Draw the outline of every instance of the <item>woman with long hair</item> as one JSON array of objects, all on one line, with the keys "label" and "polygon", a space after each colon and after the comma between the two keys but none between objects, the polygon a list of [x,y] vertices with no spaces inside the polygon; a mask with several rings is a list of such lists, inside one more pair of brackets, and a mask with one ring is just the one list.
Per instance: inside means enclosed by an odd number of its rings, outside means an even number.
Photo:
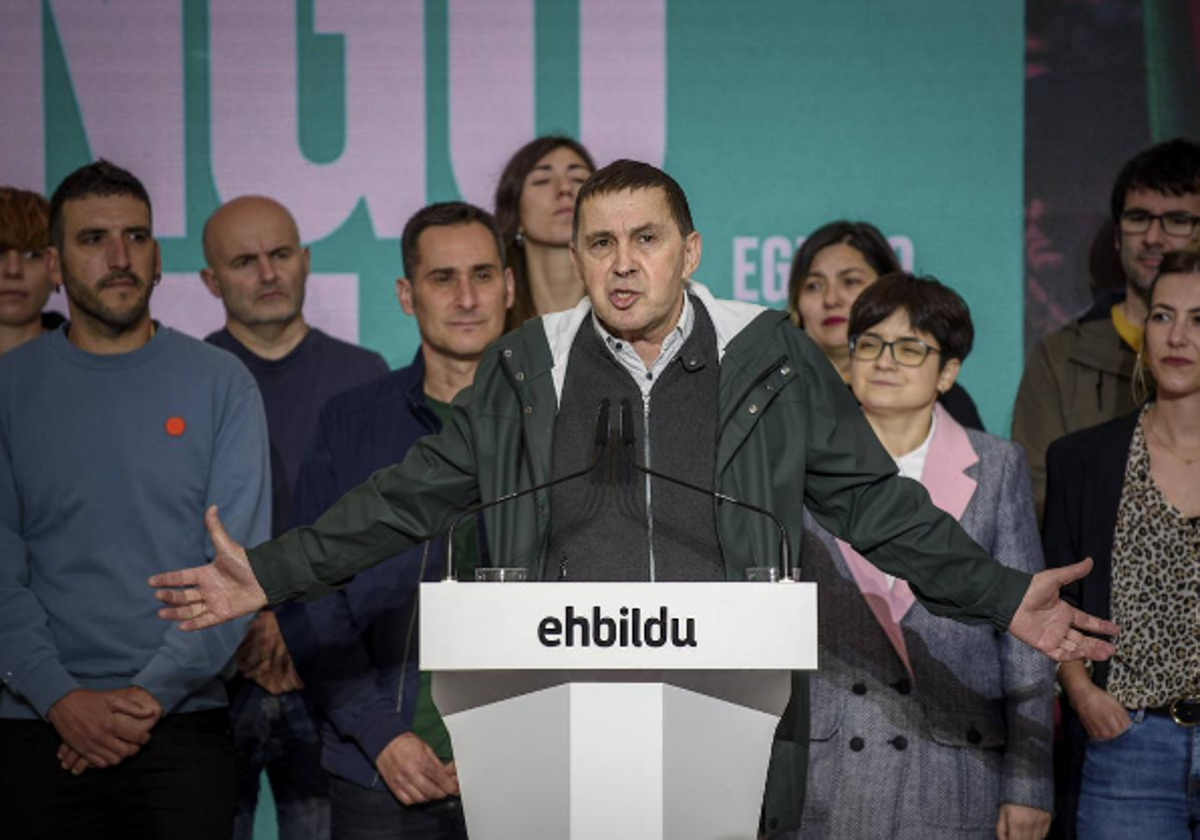
[{"label": "woman with long hair", "polygon": [[495,215],[504,239],[508,264],[514,273],[515,299],[509,314],[508,329],[519,326],[531,317],[572,308],[585,294],[582,282],[575,276],[568,249],[571,235],[575,196],[595,168],[593,158],[580,143],[566,136],[551,135],[535,139],[517,151],[504,168],[495,193]]}]

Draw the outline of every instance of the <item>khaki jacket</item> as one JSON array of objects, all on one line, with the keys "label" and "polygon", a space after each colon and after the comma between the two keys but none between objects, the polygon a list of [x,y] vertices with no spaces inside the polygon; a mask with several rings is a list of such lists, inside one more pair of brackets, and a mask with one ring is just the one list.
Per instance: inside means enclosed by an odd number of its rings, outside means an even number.
[{"label": "khaki jacket", "polygon": [[1109,312],[1115,300],[1107,299],[1100,302],[1081,318],[1042,339],[1028,357],[1015,403],[1012,424],[1012,439],[1025,449],[1033,482],[1034,500],[1040,522],[1044,505],[1046,480],[1045,456],[1049,444],[1068,433],[1093,426],[1130,412],[1136,407],[1132,391],[1132,378],[1137,356],[1116,333]]}]

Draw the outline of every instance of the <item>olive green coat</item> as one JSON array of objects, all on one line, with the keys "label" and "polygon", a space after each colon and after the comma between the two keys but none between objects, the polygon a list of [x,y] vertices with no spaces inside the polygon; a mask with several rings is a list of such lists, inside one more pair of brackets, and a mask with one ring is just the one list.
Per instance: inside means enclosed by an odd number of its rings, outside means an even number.
[{"label": "olive green coat", "polygon": [[[713,318],[721,361],[718,446],[713,454],[716,489],[776,513],[787,524],[793,557],[799,558],[804,505],[828,529],[886,571],[909,581],[916,596],[934,613],[1005,629],[1028,585],[1028,576],[994,562],[947,516],[933,506],[921,485],[901,478],[846,389],[819,349],[780,312],[714,299],[701,285],[688,286]],[[312,527],[294,530],[249,552],[252,566],[270,601],[322,596],[355,574],[447,529],[457,513],[481,499],[489,499],[551,479],[552,431],[571,343],[589,311],[586,301],[574,310],[531,321],[499,339],[485,353],[472,386],[456,398],[454,417],[439,435],[419,440],[403,463],[382,470],[344,497]],[[805,675],[795,674],[792,703],[781,720],[772,754],[763,821],[770,835],[797,827],[802,807],[807,753],[808,699]],[[540,580],[550,519],[548,493],[536,493],[486,512],[489,553],[497,564],[529,567]],[[742,580],[747,566],[773,562],[778,555],[778,533],[764,518],[725,504],[717,507],[717,524],[728,580]]]}]

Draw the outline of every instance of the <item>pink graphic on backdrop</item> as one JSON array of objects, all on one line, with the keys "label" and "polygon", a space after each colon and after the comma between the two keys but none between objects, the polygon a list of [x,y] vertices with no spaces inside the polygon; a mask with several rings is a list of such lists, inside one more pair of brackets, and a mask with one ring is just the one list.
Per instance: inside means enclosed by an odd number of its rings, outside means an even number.
[{"label": "pink graphic on backdrop", "polygon": [[4,8],[3,23],[0,27],[0,80],[0,113],[3,117],[4,139],[0,144],[0,183],[43,193],[45,189],[45,136],[41,9],[41,0],[8,0]]},{"label": "pink graphic on backdrop", "polygon": [[457,185],[464,200],[491,209],[495,188],[504,164],[514,151],[534,137],[534,0],[512,0],[503,4],[490,0],[456,0],[448,5],[449,103],[450,154]]},{"label": "pink graphic on backdrop", "polygon": [[[456,0],[448,7],[450,148],[457,187],[465,200],[490,208],[501,170],[513,152],[535,136],[535,21],[533,0],[497,3],[492,0]],[[580,138],[601,165],[621,156],[662,164],[666,142],[666,17],[664,0],[580,0]]]},{"label": "pink graphic on backdrop", "polygon": [[398,238],[408,215],[425,203],[426,166],[425,143],[424,20],[422,3],[397,3],[386,0],[315,0],[314,27],[318,33],[340,33],[345,39],[346,118],[344,151],[335,162],[315,163],[305,157],[299,145],[298,63],[295,0],[210,0],[213,175],[222,201],[246,193],[261,193],[275,198],[293,210],[305,241],[319,241],[339,229],[362,199],[366,201],[376,237]]},{"label": "pink graphic on backdrop", "polygon": [[666,148],[666,0],[580,0],[580,137],[600,165],[617,158],[633,158],[661,166]]},{"label": "pink graphic on backdrop", "polygon": [[177,3],[147,3],[142,0],[56,0],[51,5],[92,156],[106,158],[134,172],[144,183],[153,201],[155,230],[159,236],[173,237],[186,235],[186,220],[182,21],[182,6]]}]

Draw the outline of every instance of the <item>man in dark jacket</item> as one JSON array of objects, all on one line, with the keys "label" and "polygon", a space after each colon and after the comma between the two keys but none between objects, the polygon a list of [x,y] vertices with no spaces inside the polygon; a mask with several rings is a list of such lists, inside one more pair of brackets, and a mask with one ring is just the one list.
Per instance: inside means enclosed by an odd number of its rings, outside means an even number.
[{"label": "man in dark jacket", "polygon": [[[184,629],[206,628],[269,602],[319,595],[383,559],[445,529],[456,514],[475,502],[542,482],[570,467],[580,448],[560,444],[588,438],[600,398],[631,406],[639,453],[663,472],[690,475],[698,463],[714,488],[777,513],[788,527],[794,556],[798,554],[804,508],[882,569],[905,579],[930,611],[968,622],[989,622],[1056,658],[1105,658],[1112,646],[1081,634],[1080,629],[1111,633],[1116,629],[1066,606],[1057,598],[1058,587],[1087,573],[1088,563],[1031,577],[992,561],[914,482],[904,481],[824,355],[782,312],[718,300],[689,279],[699,265],[701,246],[683,191],[665,172],[635,161],[618,161],[596,172],[578,194],[571,254],[589,296],[573,310],[533,320],[495,342],[483,356],[470,391],[457,398],[451,424],[415,445],[403,463],[378,473],[344,497],[312,529],[301,529],[247,552],[224,535],[214,511],[206,516],[220,550],[219,565],[156,576],[151,585],[183,588],[156,592]],[[590,555],[586,549],[598,539],[591,520],[551,493],[532,493],[485,516],[489,552],[541,579],[610,580],[616,567],[630,580],[743,580],[747,568],[778,554],[780,536],[775,528],[729,505],[697,507],[662,486],[629,481],[596,505],[620,554]],[[806,685],[799,675],[776,737],[764,810],[766,828],[773,836],[796,827],[802,806],[808,730]]]},{"label": "man in dark jacket", "polygon": [[[448,734],[431,700],[429,676],[418,671],[414,597],[419,579],[436,579],[442,569],[444,542],[437,539],[363,573],[340,592],[316,601],[283,605],[277,613],[281,630],[309,695],[321,713],[322,763],[330,775],[332,836],[339,840],[419,837],[465,840],[466,831]],[[512,273],[505,271],[501,236],[492,215],[464,203],[426,206],[408,221],[401,239],[405,276],[397,281],[397,296],[405,313],[416,318],[422,344],[411,366],[332,398],[323,408],[294,492],[294,524],[310,525],[344,494],[380,469],[401,461],[418,438],[437,433],[450,416],[452,398],[470,383],[485,347],[500,336],[513,295]]]},{"label": "man in dark jacket", "polygon": [[[262,196],[240,196],[220,206],[205,223],[203,241],[207,265],[200,275],[212,294],[221,300],[226,313],[226,326],[205,339],[238,357],[253,376],[262,394],[270,438],[273,496],[272,535],[279,535],[286,525],[289,500],[303,454],[315,428],[319,409],[330,396],[388,373],[382,356],[330,336],[306,323],[303,308],[311,258],[290,212],[276,201]],[[272,611],[264,610],[255,617],[235,658],[238,673],[230,683],[230,713],[238,755],[238,807],[232,840],[251,840],[262,773],[270,780],[281,840],[326,840],[329,836],[329,807],[326,776],[320,769],[318,735]]]}]

